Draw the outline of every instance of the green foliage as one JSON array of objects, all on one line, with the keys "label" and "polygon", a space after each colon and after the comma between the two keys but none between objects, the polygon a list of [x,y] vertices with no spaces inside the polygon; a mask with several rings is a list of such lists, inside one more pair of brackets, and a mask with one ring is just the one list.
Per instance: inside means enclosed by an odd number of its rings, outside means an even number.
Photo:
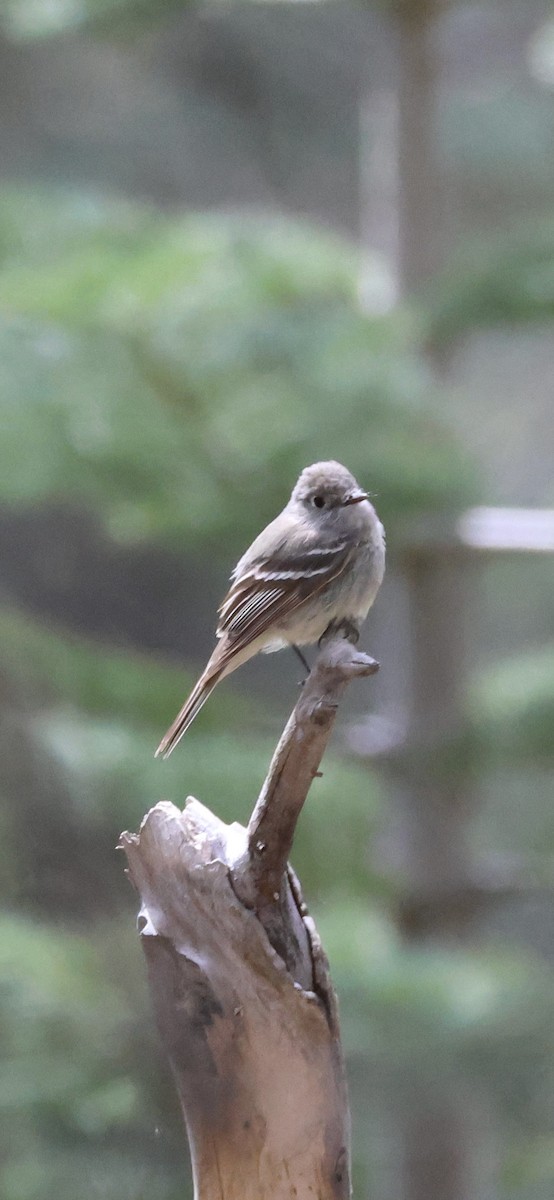
[{"label": "green foliage", "polygon": [[[94,938],[30,923],[14,916],[3,916],[0,932],[1,958],[0,1019],[5,1059],[0,1099],[3,1113],[3,1153],[0,1171],[0,1189],[5,1200],[51,1200],[78,1195],[85,1200],[116,1194],[131,1200],[139,1200],[154,1191],[165,1200],[182,1195],[179,1185],[179,1164],[171,1143],[171,1127],[156,1146],[152,1102],[161,1100],[159,1086],[150,1095],[148,1072],[141,1076],[136,1064],[155,1062],[157,1048],[146,1017],[148,1005],[138,947],[125,954],[130,944],[122,929],[107,925],[97,927]],[[121,955],[126,956],[123,972]]]},{"label": "green foliage", "polygon": [[[171,711],[178,708],[193,680],[181,665],[163,664],[153,656],[132,654],[70,635],[63,631],[32,620],[12,610],[0,608],[0,639],[2,643],[2,664],[5,672],[20,681],[26,692],[33,696],[37,708],[57,705],[87,718],[97,717],[143,727],[159,726]],[[204,715],[209,729],[213,717],[216,728],[223,723],[241,725],[250,709],[235,696],[231,704],[221,688]]]},{"label": "green foliage", "polygon": [[[112,532],[121,538],[172,537],[186,544],[205,537],[221,542],[251,536],[253,500],[256,496],[256,525],[271,517],[282,504],[300,468],[320,457],[342,458],[376,494],[387,523],[415,509],[454,506],[471,493],[471,471],[436,415],[436,401],[426,372],[398,320],[361,314],[356,295],[356,265],[352,250],[333,237],[278,219],[205,216],[171,221],[129,206],[45,196],[25,200],[7,195],[0,212],[0,286],[2,389],[6,402],[0,458],[0,490],[5,499],[23,505],[54,494],[77,497],[102,512]],[[23,463],[16,450],[26,445]]]},{"label": "green foliage", "polygon": [[484,669],[477,678],[472,694],[472,721],[482,746],[499,761],[551,765],[554,757],[554,646],[547,646],[542,650],[513,657]]},{"label": "green foliage", "polygon": [[554,223],[549,219],[528,228],[502,234],[464,247],[463,254],[452,262],[448,271],[434,284],[429,297],[426,324],[426,336],[434,346],[445,345],[473,330],[494,326],[550,322],[554,316]]},{"label": "green foliage", "polygon": [[[437,414],[437,399],[405,315],[365,316],[358,307],[356,255],[338,239],[282,220],[211,216],[170,219],[135,206],[66,195],[4,193],[0,203],[0,375],[3,437],[0,441],[0,498],[24,508],[58,497],[94,509],[120,542],[150,538],[232,554],[282,503],[300,467],[317,457],[342,457],[373,491],[388,527],[422,509],[455,507],[472,495],[472,473]],[[11,708],[0,753],[1,851],[4,897],[24,907],[28,917],[4,920],[8,986],[0,995],[0,1020],[7,1033],[11,1106],[6,1127],[9,1148],[0,1182],[6,1200],[73,1200],[73,1196],[181,1197],[186,1170],[176,1153],[178,1116],[154,1037],[137,944],[130,937],[134,902],[113,849],[122,826],[133,828],[159,795],[185,802],[184,786],[228,820],[246,820],[274,749],[253,703],[241,698],[233,680],[218,692],[183,748],[167,765],[153,761],[153,749],[191,682],[185,672],[147,656],[93,644],[1,609],[2,680]],[[380,816],[380,788],[373,772],[330,754],[302,817],[293,858],[324,938],[339,989],[356,1111],[368,1111],[367,1078],[381,1079],[380,1093],[404,1102],[426,1082],[441,1088],[473,1076],[515,1121],[523,1113],[537,1136],[526,1102],[552,1020],[551,975],[527,956],[406,949],[376,905],[394,885],[382,879],[367,852]],[[552,702],[548,662],[543,660],[489,671],[474,688],[472,710],[482,743],[499,745],[525,763],[533,755],[549,762]],[[41,885],[57,874],[81,906],[62,908],[69,932],[48,921],[54,889]],[[526,1170],[524,1142],[505,1178]],[[20,882],[37,874],[35,891]],[[545,1148],[541,1178],[550,1178]]]},{"label": "green foliage", "polygon": [[[349,1053],[354,1054],[365,1043],[370,1056],[386,1055],[387,1061],[399,1071],[408,1060],[419,1070],[435,1069],[431,1055],[440,1049],[454,1058],[462,1049],[471,1059],[474,1049],[497,1038],[541,1035],[552,1014],[551,971],[530,957],[523,975],[520,956],[490,950],[469,953],[462,949],[405,947],[390,919],[351,899],[323,911],[318,921],[345,1007]],[[370,1030],[364,1038],[360,1021]]]},{"label": "green foliage", "polygon": [[182,10],[184,0],[45,0],[0,0],[0,24],[8,37],[15,39],[40,38],[85,28],[97,33],[116,33],[158,22],[165,14]]},{"label": "green foliage", "polygon": [[[186,760],[186,790],[214,808],[224,820],[247,820],[264,778],[274,746],[274,738],[258,732],[255,706],[237,694],[232,679],[216,693],[201,723],[192,727],[182,751],[163,764],[152,756],[161,734],[186,693],[187,680],[180,668],[162,667],[155,658],[111,651],[75,638],[71,639],[19,615],[0,611],[0,628],[5,686],[11,677],[17,686],[21,706],[33,705],[32,719],[26,718],[26,736],[34,755],[46,755],[53,763],[83,828],[104,832],[106,847],[113,846],[123,826],[134,827],[158,795],[168,795],[183,804],[183,755]],[[366,769],[329,754],[322,777],[315,782],[295,847],[295,861],[308,892],[340,890],[346,874],[363,889],[369,876],[369,867],[362,854],[356,868],[351,865],[351,846],[366,842],[377,811],[378,791],[376,780]],[[349,797],[336,827],[336,797]],[[4,837],[9,841],[9,819]]]},{"label": "green foliage", "polygon": [[[348,1058],[358,1159],[353,1165],[359,1188],[369,1186],[371,1165],[379,1161],[390,1124],[401,1115],[407,1120],[431,1098],[441,1106],[451,1106],[452,1096],[479,1095],[484,1108],[493,1107],[510,1133],[503,1172],[505,1195],[547,1200],[554,1184],[549,1118],[532,1106],[539,1076],[541,1096],[551,1096],[554,1083],[552,1068],[553,969],[530,952],[518,953],[491,942],[472,950],[456,945],[405,946],[388,916],[350,897],[323,909],[316,915],[341,1000],[341,1026]],[[533,1146],[540,1153],[534,1168],[529,1161]],[[531,1190],[539,1180],[545,1190]]]}]

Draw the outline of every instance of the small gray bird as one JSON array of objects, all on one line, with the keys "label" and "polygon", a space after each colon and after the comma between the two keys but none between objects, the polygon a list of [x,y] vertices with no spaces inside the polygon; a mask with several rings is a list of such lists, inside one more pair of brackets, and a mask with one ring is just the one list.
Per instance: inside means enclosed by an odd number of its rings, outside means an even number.
[{"label": "small gray bird", "polygon": [[383,527],[369,499],[348,470],[336,461],[317,463],[304,469],[283,512],[262,531],[234,568],[228,593],[220,607],[216,635],[219,640],[199,680],[158,747],[156,756],[169,756],[219,681],[258,652],[271,652],[287,646],[297,647],[317,642],[331,626],[342,626],[350,637],[357,640],[359,628],[375,598],[383,578],[385,562],[385,540]]}]

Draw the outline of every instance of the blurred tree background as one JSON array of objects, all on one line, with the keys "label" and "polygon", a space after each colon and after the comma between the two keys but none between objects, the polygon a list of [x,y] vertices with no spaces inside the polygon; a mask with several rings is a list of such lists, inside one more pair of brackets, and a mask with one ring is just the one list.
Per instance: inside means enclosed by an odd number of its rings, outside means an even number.
[{"label": "blurred tree background", "polygon": [[[4,1048],[0,1188],[4,1200],[182,1200],[189,1175],[177,1103],[156,1036],[133,926],[135,903],[114,844],[158,798],[194,794],[229,820],[246,820],[299,681],[292,655],[249,664],[217,693],[169,764],[154,763],[152,751],[211,647],[214,616],[229,570],[252,536],[283,505],[300,468],[320,457],[338,457],[371,489],[388,532],[390,571],[363,639],[383,664],[379,679],[349,699],[330,755],[304,814],[293,858],[329,953],[340,998],[352,1093],[355,1195],[373,1200],[551,1200],[554,1188],[554,906],[552,901],[554,668],[552,558],[521,554],[456,560],[448,589],[426,575],[425,538],[474,504],[552,506],[554,337],[554,24],[549,0],[417,0],[193,6],[166,0],[3,0],[0,9],[0,371],[1,722],[0,791],[2,917],[0,1016]],[[440,644],[425,686],[445,659],[458,681],[451,728],[421,686],[434,636]]]}]

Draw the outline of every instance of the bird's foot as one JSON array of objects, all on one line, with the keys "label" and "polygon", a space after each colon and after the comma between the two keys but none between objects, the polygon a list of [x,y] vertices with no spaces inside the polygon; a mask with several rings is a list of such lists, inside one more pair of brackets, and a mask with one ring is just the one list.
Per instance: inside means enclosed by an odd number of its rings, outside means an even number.
[{"label": "bird's foot", "polygon": [[346,618],[342,620],[330,623],[322,635],[319,640],[318,645],[321,648],[324,643],[332,637],[341,636],[346,640],[355,645],[359,640],[360,634],[357,624]]},{"label": "bird's foot", "polygon": [[[306,679],[309,675],[311,670],[310,666],[302,652],[299,647],[295,644],[291,642],[291,647],[301,662],[306,672]],[[300,681],[300,686],[303,686],[306,680]]]}]

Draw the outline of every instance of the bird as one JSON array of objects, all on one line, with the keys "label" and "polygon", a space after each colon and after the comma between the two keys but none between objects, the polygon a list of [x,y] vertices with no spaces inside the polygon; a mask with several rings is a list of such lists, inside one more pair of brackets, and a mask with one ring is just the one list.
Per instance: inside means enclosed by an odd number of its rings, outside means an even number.
[{"label": "bird", "polygon": [[317,643],[335,627],[352,641],[358,640],[359,630],[380,587],[385,569],[385,533],[368,494],[345,467],[334,460],[310,465],[302,471],[282,512],[258,535],[233,570],[227,595],[218,609],[217,644],[203,672],[156,750],[156,757],[168,758],[218,683],[258,652],[270,653],[290,645],[304,661],[299,646]]}]

